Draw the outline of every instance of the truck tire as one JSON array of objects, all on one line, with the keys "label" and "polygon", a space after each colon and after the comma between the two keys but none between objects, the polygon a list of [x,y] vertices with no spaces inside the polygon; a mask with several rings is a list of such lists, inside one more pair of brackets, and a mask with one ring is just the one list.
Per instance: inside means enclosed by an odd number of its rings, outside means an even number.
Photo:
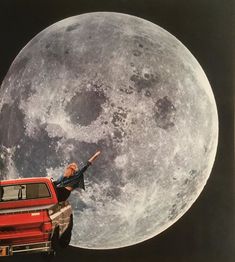
[{"label": "truck tire", "polygon": [[68,226],[67,228],[62,235],[59,241],[60,247],[64,248],[68,247],[69,244],[71,239],[73,224],[73,217],[71,214],[70,219],[70,221]]},{"label": "truck tire", "polygon": [[59,243],[59,227],[56,227],[52,236],[51,241],[51,250],[49,252],[45,253],[43,253],[41,254],[45,262],[49,262],[54,259],[56,255],[57,255],[60,248]]}]

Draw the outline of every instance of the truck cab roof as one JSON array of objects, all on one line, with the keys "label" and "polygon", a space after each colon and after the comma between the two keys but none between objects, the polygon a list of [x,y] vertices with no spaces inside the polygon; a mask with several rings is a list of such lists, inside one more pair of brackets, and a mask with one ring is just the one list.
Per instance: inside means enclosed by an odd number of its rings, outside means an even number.
[{"label": "truck cab roof", "polygon": [[31,177],[29,178],[21,178],[5,180],[0,181],[0,186],[7,185],[19,184],[24,183],[46,182],[47,184],[48,182],[51,183],[52,181],[52,179],[48,177]]}]

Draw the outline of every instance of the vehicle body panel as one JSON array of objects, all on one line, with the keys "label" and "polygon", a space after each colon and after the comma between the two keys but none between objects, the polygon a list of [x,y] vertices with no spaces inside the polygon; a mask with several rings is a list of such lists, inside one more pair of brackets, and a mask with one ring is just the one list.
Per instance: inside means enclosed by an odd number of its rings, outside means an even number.
[{"label": "vehicle body panel", "polygon": [[[59,236],[61,236],[68,226],[72,215],[72,209],[68,201],[61,202],[59,203],[57,198],[55,186],[50,178],[25,178],[21,179],[0,181],[0,186],[2,191],[2,195],[0,201],[0,256],[12,255],[16,253],[29,252],[49,252],[52,250],[51,246],[51,242],[55,229],[59,228]],[[36,183],[45,184],[50,194],[41,198],[33,199],[27,199],[25,192],[23,196],[26,199],[22,199],[22,189],[25,191],[33,185],[39,185]],[[19,187],[19,192],[18,199],[13,198],[5,199],[4,198],[8,191],[11,193],[10,189],[18,190]]]}]

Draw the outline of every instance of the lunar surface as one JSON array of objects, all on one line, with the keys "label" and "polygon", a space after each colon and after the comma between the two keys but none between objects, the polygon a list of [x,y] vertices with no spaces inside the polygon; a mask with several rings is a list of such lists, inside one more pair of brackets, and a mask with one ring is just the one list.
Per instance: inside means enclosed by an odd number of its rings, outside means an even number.
[{"label": "lunar surface", "polygon": [[67,164],[72,161],[85,163],[88,158],[98,150],[102,152],[98,160],[88,170],[85,177],[86,191],[74,191],[70,199],[74,209],[74,226],[72,240],[72,245],[91,249],[110,249],[132,245],[154,237],[177,221],[191,206],[197,198],[205,185],[211,171],[216,153],[218,134],[218,122],[216,105],[210,85],[200,65],[184,45],[168,32],[151,22],[132,16],[116,13],[101,12],[80,15],[63,20],[47,28],[32,39],[18,55],[11,66],[2,84],[0,92],[0,140],[1,150],[0,159],[1,179],[20,177],[51,176],[56,178],[63,173]]}]

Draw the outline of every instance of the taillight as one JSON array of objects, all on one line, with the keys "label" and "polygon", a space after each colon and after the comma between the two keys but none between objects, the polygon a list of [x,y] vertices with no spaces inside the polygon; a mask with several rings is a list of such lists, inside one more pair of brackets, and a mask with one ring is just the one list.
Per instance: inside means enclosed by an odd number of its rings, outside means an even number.
[{"label": "taillight", "polygon": [[50,222],[44,222],[42,225],[41,230],[46,233],[53,231],[52,230],[52,223]]}]

